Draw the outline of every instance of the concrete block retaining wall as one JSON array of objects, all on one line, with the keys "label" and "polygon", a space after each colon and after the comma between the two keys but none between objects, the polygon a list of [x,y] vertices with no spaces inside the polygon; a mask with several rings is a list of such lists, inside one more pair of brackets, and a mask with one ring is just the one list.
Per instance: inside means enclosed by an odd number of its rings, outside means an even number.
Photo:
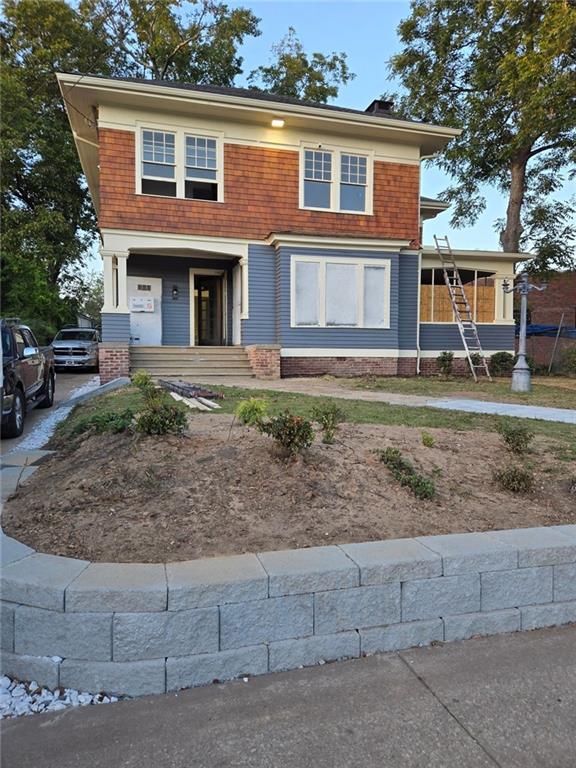
[{"label": "concrete block retaining wall", "polygon": [[576,525],[427,537],[234,556],[168,564],[101,564],[41,554],[5,536],[2,542],[2,673],[46,685],[133,696],[167,691],[247,675],[256,675],[334,660],[465,638],[576,622]]}]

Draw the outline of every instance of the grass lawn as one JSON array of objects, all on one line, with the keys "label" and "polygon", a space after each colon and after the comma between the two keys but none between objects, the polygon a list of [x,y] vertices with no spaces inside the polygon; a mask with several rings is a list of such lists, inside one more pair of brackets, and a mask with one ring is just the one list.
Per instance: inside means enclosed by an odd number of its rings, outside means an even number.
[{"label": "grass lawn", "polygon": [[456,377],[452,378],[431,377],[370,377],[344,380],[342,385],[353,388],[384,391],[394,393],[438,397],[461,397],[531,405],[576,409],[576,378],[560,377],[532,377],[532,392],[524,394],[510,392],[510,378],[495,379],[491,382],[484,380],[475,384],[470,378]]},{"label": "grass lawn", "polygon": [[[220,391],[224,396],[221,409],[212,413],[227,415],[233,414],[239,401],[252,397],[262,398],[268,403],[268,412],[272,415],[287,409],[298,415],[310,417],[312,409],[326,399],[335,399],[347,416],[346,421],[350,423],[367,424],[376,424],[422,428],[443,428],[466,431],[473,430],[495,432],[500,417],[421,407],[400,406],[380,403],[308,396],[297,393],[280,392],[230,387],[210,387],[215,391]],[[66,420],[59,425],[55,438],[56,442],[68,437],[81,420],[89,418],[93,414],[107,412],[119,412],[127,408],[138,411],[142,403],[141,395],[134,388],[128,387],[105,396],[95,398],[76,408]],[[561,440],[566,445],[558,449],[558,459],[576,460],[576,427],[562,423],[535,420],[511,419],[518,423],[527,423],[533,433]]]}]

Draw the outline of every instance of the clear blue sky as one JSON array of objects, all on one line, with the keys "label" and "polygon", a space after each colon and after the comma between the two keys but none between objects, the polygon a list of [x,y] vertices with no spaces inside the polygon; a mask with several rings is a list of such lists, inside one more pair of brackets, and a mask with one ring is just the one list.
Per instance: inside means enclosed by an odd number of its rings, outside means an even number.
[{"label": "clear blue sky", "polygon": [[[229,5],[249,7],[261,20],[262,35],[243,46],[244,70],[248,72],[269,60],[271,46],[283,37],[290,25],[294,27],[307,52],[319,51],[324,53],[346,51],[350,68],[356,74],[356,78],[340,90],[336,103],[342,106],[363,109],[384,91],[394,90],[394,83],[388,81],[386,63],[389,57],[401,48],[396,31],[399,22],[409,15],[409,2],[397,0],[229,0]],[[475,226],[453,231],[449,225],[449,211],[425,225],[424,236],[426,243],[432,242],[432,234],[448,234],[454,247],[474,249],[499,249],[498,240],[492,222],[505,215],[505,202],[499,194],[492,190],[487,190],[487,208]],[[428,163],[423,172],[422,195],[434,197],[449,185],[449,177]],[[244,84],[239,78],[237,85]]]}]

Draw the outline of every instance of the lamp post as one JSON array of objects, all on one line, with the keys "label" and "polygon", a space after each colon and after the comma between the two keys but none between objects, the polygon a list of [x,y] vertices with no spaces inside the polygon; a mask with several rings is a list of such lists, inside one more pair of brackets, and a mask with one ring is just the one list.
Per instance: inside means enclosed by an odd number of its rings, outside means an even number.
[{"label": "lamp post", "polygon": [[518,358],[513,369],[511,387],[511,391],[516,392],[529,392],[531,389],[531,376],[529,367],[526,358],[527,305],[528,294],[533,290],[544,291],[547,287],[546,282],[539,286],[529,282],[528,274],[525,271],[518,276],[518,280],[515,285],[511,285],[506,278],[502,285],[504,293],[511,293],[515,291],[519,293],[521,298],[520,315],[520,325]]}]

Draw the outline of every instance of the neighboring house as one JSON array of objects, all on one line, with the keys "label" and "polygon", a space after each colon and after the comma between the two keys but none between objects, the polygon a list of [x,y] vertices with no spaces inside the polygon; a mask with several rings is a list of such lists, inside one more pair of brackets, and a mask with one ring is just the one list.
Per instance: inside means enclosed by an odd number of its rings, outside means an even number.
[{"label": "neighboring house", "polygon": [[[410,374],[429,369],[439,352],[452,349],[457,357],[465,356],[434,249],[420,247],[421,223],[443,212],[448,204],[419,196],[421,160],[443,149],[459,130],[403,120],[393,115],[387,102],[374,101],[365,112],[304,102],[241,89],[192,86],[177,83],[58,74],[59,83],[99,221],[104,272],[104,305],[102,314],[101,376],[105,380],[143,365],[158,373],[255,373],[259,376],[327,374]],[[514,264],[522,255],[470,250],[455,252],[486,353],[514,349],[513,298],[502,291],[502,281],[514,275]]]}]

